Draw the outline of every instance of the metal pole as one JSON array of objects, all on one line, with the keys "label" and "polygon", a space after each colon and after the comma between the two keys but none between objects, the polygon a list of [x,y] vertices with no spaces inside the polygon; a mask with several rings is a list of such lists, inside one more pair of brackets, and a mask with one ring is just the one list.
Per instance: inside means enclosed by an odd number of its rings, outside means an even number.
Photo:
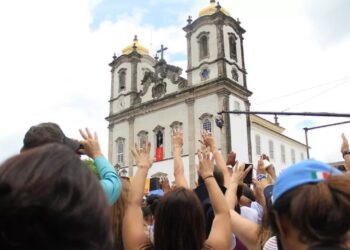
[{"label": "metal pole", "polygon": [[309,151],[308,136],[308,128],[305,127],[304,129],[305,133],[305,138],[307,149],[307,159],[311,158],[310,157],[309,155]]},{"label": "metal pole", "polygon": [[256,111],[220,111],[222,112],[218,112],[218,114],[226,113],[239,114],[248,114],[267,115],[277,115],[304,116],[310,116],[329,117],[350,117],[350,114],[342,113],[337,113],[317,112],[274,112]]}]

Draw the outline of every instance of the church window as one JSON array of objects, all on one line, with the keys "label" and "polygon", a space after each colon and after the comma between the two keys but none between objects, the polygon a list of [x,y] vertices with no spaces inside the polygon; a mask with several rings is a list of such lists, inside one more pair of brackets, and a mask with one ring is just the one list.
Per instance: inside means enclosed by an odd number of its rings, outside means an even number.
[{"label": "church window", "polygon": [[119,92],[123,91],[124,89],[125,91],[126,83],[126,69],[121,69],[121,71],[120,69],[118,73],[119,75]]},{"label": "church window", "polygon": [[197,38],[198,39],[199,49],[199,60],[210,57],[209,56],[209,44],[208,46],[209,40],[209,32],[201,32]]},{"label": "church window", "polygon": [[155,155],[156,161],[160,161],[163,160],[164,156],[164,129],[166,128],[159,126],[158,126],[153,130],[155,137]]},{"label": "church window", "polygon": [[213,115],[207,113],[203,114],[199,119],[201,120],[201,127],[203,131],[206,131],[213,132],[212,122],[213,120]]},{"label": "church window", "polygon": [[117,164],[121,166],[125,165],[124,164],[124,155],[125,139],[120,137],[116,140],[116,142],[117,148],[116,146],[117,152]]},{"label": "church window", "polygon": [[210,72],[208,68],[204,68],[200,73],[201,80],[203,81],[208,79],[209,78],[209,74]]},{"label": "church window", "polygon": [[301,152],[300,157],[301,161],[305,160],[303,152],[302,154]]},{"label": "church window", "polygon": [[284,163],[286,163],[285,146],[283,145],[281,145],[281,161]]},{"label": "church window", "polygon": [[182,122],[177,121],[173,121],[175,122],[172,122],[170,126],[171,130],[171,134],[173,134],[174,130],[178,130],[182,131]]},{"label": "church window", "polygon": [[239,78],[238,72],[234,67],[231,71],[232,76],[233,80],[236,80],[234,81],[238,82]]},{"label": "church window", "polygon": [[148,132],[143,130],[141,131],[137,134],[139,141],[139,146],[140,148],[144,148],[148,140]]},{"label": "church window", "polygon": [[272,140],[269,140],[269,157],[272,159],[274,159],[274,144]]},{"label": "church window", "polygon": [[210,133],[212,129],[211,128],[211,121],[207,118],[206,117],[203,121],[203,130],[205,131],[209,131]]},{"label": "church window", "polygon": [[259,155],[261,154],[261,139],[260,135],[255,135],[256,150],[256,154]]},{"label": "church window", "polygon": [[295,150],[293,149],[291,149],[291,155],[292,163],[293,165],[296,161],[295,156]]},{"label": "church window", "polygon": [[235,60],[236,62],[237,60],[237,45],[236,40],[237,40],[236,36],[232,33],[230,33],[229,36],[229,40],[230,54],[230,58]]}]

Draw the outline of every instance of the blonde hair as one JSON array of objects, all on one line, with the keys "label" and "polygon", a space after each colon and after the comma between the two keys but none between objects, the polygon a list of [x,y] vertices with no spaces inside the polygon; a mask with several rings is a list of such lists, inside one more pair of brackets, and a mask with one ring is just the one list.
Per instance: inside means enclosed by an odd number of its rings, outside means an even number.
[{"label": "blonde hair", "polygon": [[127,206],[127,200],[130,187],[130,183],[129,179],[121,178],[122,182],[122,190],[120,196],[115,204],[111,207],[112,219],[112,226],[114,234],[115,239],[114,240],[114,249],[120,250],[124,249],[123,241],[122,236],[122,224],[124,216]]}]

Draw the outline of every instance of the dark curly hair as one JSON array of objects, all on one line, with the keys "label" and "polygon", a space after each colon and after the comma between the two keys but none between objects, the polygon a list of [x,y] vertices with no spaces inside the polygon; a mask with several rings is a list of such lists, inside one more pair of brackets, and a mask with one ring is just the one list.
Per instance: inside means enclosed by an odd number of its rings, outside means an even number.
[{"label": "dark curly hair", "polygon": [[96,177],[72,150],[62,144],[45,144],[47,145],[28,150],[5,161],[0,167],[0,249],[51,249],[55,250],[62,249],[68,250],[72,249],[111,249],[113,242],[110,219],[110,210],[104,193]]}]

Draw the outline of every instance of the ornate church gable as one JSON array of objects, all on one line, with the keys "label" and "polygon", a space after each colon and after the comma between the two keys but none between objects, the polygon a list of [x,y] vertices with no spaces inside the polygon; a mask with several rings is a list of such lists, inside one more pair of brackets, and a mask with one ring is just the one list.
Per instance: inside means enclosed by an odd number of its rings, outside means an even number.
[{"label": "ornate church gable", "polygon": [[181,76],[182,72],[181,68],[173,65],[167,64],[164,59],[160,59],[154,67],[154,72],[150,71],[146,72],[141,82],[142,88],[140,92],[140,96],[145,96],[151,86],[152,98],[157,99],[161,98],[166,94],[172,92],[167,90],[168,85],[177,85],[177,89],[181,89],[187,86],[187,80]]}]

